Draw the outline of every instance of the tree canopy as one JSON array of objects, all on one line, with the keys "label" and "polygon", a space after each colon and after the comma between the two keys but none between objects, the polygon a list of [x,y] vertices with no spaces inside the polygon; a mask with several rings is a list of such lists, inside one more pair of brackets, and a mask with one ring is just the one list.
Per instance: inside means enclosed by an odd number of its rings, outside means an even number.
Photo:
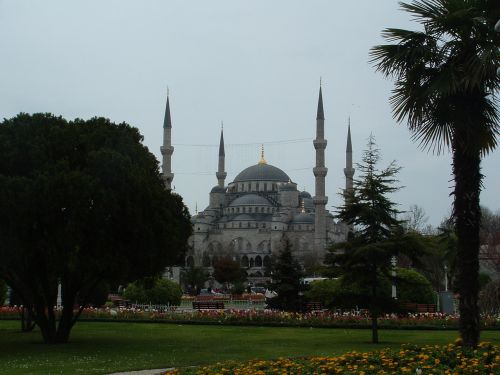
[{"label": "tree canopy", "polygon": [[270,287],[273,291],[277,292],[277,296],[269,300],[269,307],[288,311],[297,311],[302,308],[299,293],[301,289],[301,280],[304,275],[300,263],[293,257],[291,245],[289,241],[285,240],[283,244],[283,248],[272,262],[271,267],[271,283]]},{"label": "tree canopy", "polygon": [[396,218],[399,211],[396,204],[390,198],[390,194],[398,190],[396,175],[401,169],[393,162],[383,169],[379,169],[380,154],[375,144],[374,137],[370,136],[367,147],[363,154],[362,162],[356,166],[361,171],[359,179],[354,180],[354,190],[346,192],[344,205],[340,207],[336,216],[351,228],[346,241],[333,246],[326,257],[325,262],[329,267],[328,273],[335,277],[342,276],[342,282],[343,288],[349,288],[355,291],[368,307],[372,321],[372,342],[378,343],[378,316],[394,304],[392,300],[386,293],[386,279],[392,279],[392,270],[391,259],[402,253],[415,262],[424,248],[420,235],[412,231],[405,232],[401,221]]},{"label": "tree canopy", "polygon": [[[0,275],[15,292],[30,311],[41,330],[44,340],[49,343],[66,342],[79,312],[73,313],[74,302],[78,300],[83,306],[92,288],[102,282],[113,284],[161,273],[166,265],[175,264],[183,254],[191,228],[188,211],[180,196],[165,190],[159,171],[158,162],[142,143],[142,137],[137,129],[125,123],[117,125],[104,118],[68,121],[50,114],[20,114],[14,118],[4,120],[0,125],[0,148],[3,154],[0,160],[0,239]],[[55,311],[58,283],[62,286],[62,311],[56,315]]]}]

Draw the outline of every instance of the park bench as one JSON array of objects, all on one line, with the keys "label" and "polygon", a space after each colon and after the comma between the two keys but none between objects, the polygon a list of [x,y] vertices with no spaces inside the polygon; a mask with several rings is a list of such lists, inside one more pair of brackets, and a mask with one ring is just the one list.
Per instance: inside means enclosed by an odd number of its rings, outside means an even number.
[{"label": "park bench", "polygon": [[224,302],[220,301],[193,301],[192,304],[194,310],[205,310],[224,309]]},{"label": "park bench", "polygon": [[314,312],[323,311],[324,309],[321,302],[308,302],[306,306],[307,311],[310,312]]},{"label": "park bench", "polygon": [[437,306],[434,304],[427,304],[407,303],[403,303],[401,307],[405,310],[420,313],[433,313],[437,311]]}]

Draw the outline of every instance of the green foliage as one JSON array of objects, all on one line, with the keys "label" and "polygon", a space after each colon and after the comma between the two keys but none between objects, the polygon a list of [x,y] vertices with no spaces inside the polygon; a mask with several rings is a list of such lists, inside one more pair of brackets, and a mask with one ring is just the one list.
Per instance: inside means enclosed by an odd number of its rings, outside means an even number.
[{"label": "green foliage", "polygon": [[181,281],[191,295],[195,295],[199,294],[200,289],[202,289],[205,283],[209,277],[209,273],[202,267],[198,267],[192,266],[194,267],[190,267],[184,268],[181,272]]},{"label": "green foliage", "polygon": [[145,304],[160,304],[179,305],[181,301],[182,291],[179,284],[171,280],[159,278],[155,278],[154,280],[142,280],[131,283],[127,286],[124,293],[124,297],[130,301]]},{"label": "green foliage", "polygon": [[233,286],[231,292],[236,295],[240,295],[244,293],[245,291],[245,287],[243,282],[236,282]]},{"label": "green foliage", "polygon": [[106,303],[110,290],[109,284],[103,281],[101,281],[95,285],[88,288],[82,289],[81,294],[84,298],[78,298],[79,304],[87,304],[96,307],[101,307]]},{"label": "green foliage", "polygon": [[3,305],[5,300],[6,300],[7,294],[7,286],[4,280],[0,279],[0,306],[2,306]]},{"label": "green foliage", "polygon": [[345,203],[338,212],[337,218],[352,228],[346,241],[333,246],[324,261],[329,267],[328,273],[333,276],[342,276],[342,286],[353,288],[352,293],[346,293],[347,300],[343,303],[351,303],[361,302],[369,308],[373,321],[373,341],[378,343],[377,324],[378,315],[392,307],[393,301],[386,293],[386,280],[391,278],[391,259],[399,254],[403,254],[418,264],[417,255],[421,254],[425,247],[421,235],[412,231],[405,232],[401,222],[395,218],[399,212],[396,208],[396,204],[389,199],[388,195],[398,190],[396,176],[400,169],[393,161],[387,168],[380,170],[376,167],[380,157],[379,151],[376,147],[374,137],[370,136],[367,148],[363,154],[362,163],[357,166],[361,173],[359,179],[354,181],[354,189],[346,195]]},{"label": "green foliage", "polygon": [[277,292],[277,296],[269,300],[269,307],[289,311],[296,311],[301,308],[300,303],[299,293],[301,289],[301,279],[303,276],[302,268],[298,261],[293,257],[289,241],[286,241],[283,249],[273,263],[271,289]]},{"label": "green foliage", "polygon": [[331,308],[335,306],[336,297],[340,289],[341,279],[328,279],[326,280],[320,280],[312,282],[304,293],[305,297],[310,301],[321,302],[324,307]]},{"label": "green foliage", "polygon": [[[369,308],[368,299],[365,297],[370,294],[370,289],[368,285],[363,285],[358,283],[346,282],[344,277],[336,279],[316,281],[310,284],[309,290],[305,292],[305,296],[311,301],[317,301],[322,303],[325,307],[332,308]],[[435,294],[431,284],[425,277],[416,271],[411,269],[398,268],[396,281],[398,302],[404,303],[407,302],[427,304],[431,304],[435,303]],[[383,301],[389,301],[385,309],[380,310],[394,311],[395,307],[395,301],[390,300],[391,295],[392,279],[385,276],[380,276],[380,295]]]},{"label": "green foliage", "polygon": [[486,285],[492,281],[492,280],[491,276],[485,273],[480,272],[479,275],[479,289],[482,290]]},{"label": "green foliage", "polygon": [[[6,280],[32,314],[46,342],[66,342],[78,314],[72,315],[75,302],[88,303],[93,288],[101,282],[112,284],[121,283],[162,272],[165,266],[175,263],[182,257],[191,228],[188,211],[179,196],[165,190],[156,159],[142,143],[142,137],[137,129],[124,123],[117,125],[104,118],[69,121],[47,114],[21,114],[0,124],[0,147],[2,154],[0,161],[0,256],[0,276]],[[56,303],[58,280],[62,283],[64,313],[57,326],[52,311]]]},{"label": "green foliage", "polygon": [[247,275],[245,270],[241,268],[239,262],[233,259],[229,256],[224,256],[219,259],[213,266],[214,267],[213,276],[218,282],[222,284],[242,282],[246,280]]},{"label": "green foliage", "polygon": [[136,281],[128,284],[123,293],[123,297],[133,303],[149,303],[145,288],[140,282]]},{"label": "green foliage", "polygon": [[411,269],[397,268],[397,297],[399,302],[404,303],[408,302],[409,303],[432,304],[436,302],[435,293],[430,282],[423,275],[416,271]]}]

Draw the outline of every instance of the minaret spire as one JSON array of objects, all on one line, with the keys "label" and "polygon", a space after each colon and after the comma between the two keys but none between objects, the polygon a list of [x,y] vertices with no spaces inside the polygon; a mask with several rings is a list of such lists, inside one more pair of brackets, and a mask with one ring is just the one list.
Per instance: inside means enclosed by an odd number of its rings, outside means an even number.
[{"label": "minaret spire", "polygon": [[264,146],[262,143],[261,148],[261,157],[258,164],[267,164],[267,162],[264,157]]},{"label": "minaret spire", "polygon": [[320,85],[318,103],[316,125],[316,138],[313,142],[316,153],[316,166],[312,169],[315,177],[315,194],[313,201],[315,208],[315,241],[314,248],[317,261],[322,262],[324,257],[327,233],[326,230],[326,211],[325,207],[328,201],[328,197],[325,196],[325,179],[328,170],[325,166],[325,150],[327,145],[327,141],[324,137],[324,117],[322,93],[322,86],[320,80]]},{"label": "minaret spire", "polygon": [[352,158],[352,146],[351,142],[350,121],[350,116],[348,119],[348,129],[346,149],[346,166],[344,169],[344,174],[346,178],[346,185],[344,193],[345,197],[347,197],[347,194],[353,190],[353,178],[355,171],[353,167]]},{"label": "minaret spire", "polygon": [[223,122],[221,122],[221,131],[220,140],[219,151],[218,170],[216,174],[216,176],[218,180],[218,184],[220,187],[224,187],[225,183],[225,179],[227,175],[225,171],[225,151],[224,147],[223,126]]},{"label": "minaret spire", "polygon": [[171,190],[171,185],[174,175],[171,171],[171,157],[175,148],[171,144],[171,132],[172,124],[170,110],[169,95],[169,91],[167,87],[167,99],[164,119],[163,126],[164,130],[163,141],[163,145],[160,149],[163,157],[162,164],[162,177],[164,181],[167,190]]}]

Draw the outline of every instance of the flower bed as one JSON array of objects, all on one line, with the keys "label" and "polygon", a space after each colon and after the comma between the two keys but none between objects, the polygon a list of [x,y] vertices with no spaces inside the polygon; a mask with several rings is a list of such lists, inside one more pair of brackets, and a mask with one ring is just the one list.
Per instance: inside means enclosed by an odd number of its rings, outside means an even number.
[{"label": "flower bed", "polygon": [[[368,328],[372,325],[367,312],[337,312],[325,311],[305,313],[293,313],[270,310],[207,310],[197,311],[190,310],[161,312],[154,309],[120,308],[85,308],[79,320],[156,322],[231,325],[288,326],[315,327]],[[404,329],[458,329],[458,316],[439,313],[415,313],[399,316],[392,313],[379,318],[379,328]],[[500,316],[482,316],[481,323],[481,329],[500,329]],[[20,307],[0,307],[0,319],[19,319]]]},{"label": "flower bed", "polygon": [[420,347],[413,345],[404,345],[398,350],[385,349],[374,352],[362,353],[354,351],[335,357],[320,357],[289,359],[283,358],[269,361],[255,360],[243,363],[233,362],[220,363],[210,366],[182,370],[178,369],[166,372],[165,375],[194,374],[198,375],[221,374],[245,374],[249,375],[280,374],[299,374],[303,375],[312,374],[417,374],[497,374],[500,369],[500,347],[485,343],[481,343],[477,350],[471,351],[463,348],[458,343],[442,346],[437,345]]}]

